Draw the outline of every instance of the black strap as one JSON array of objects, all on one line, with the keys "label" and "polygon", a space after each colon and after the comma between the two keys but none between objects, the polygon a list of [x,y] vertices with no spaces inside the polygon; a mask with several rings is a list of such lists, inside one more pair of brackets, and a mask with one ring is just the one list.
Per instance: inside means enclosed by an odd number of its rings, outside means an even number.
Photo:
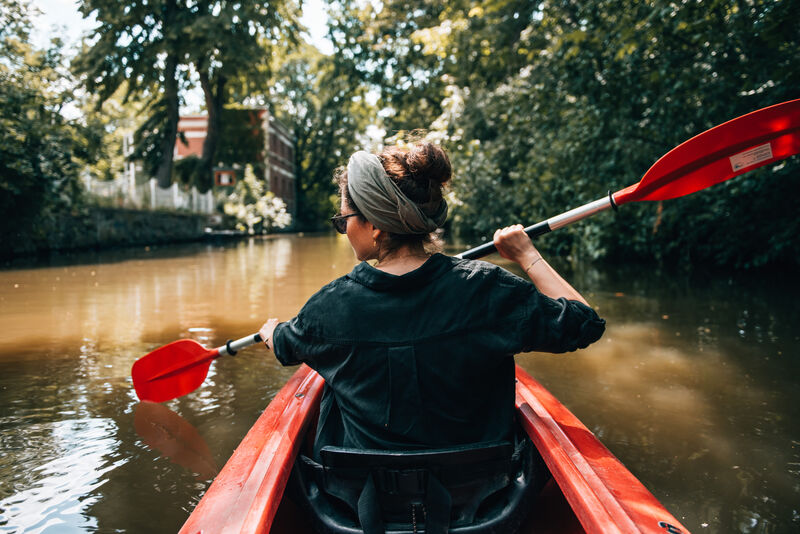
[{"label": "black strap", "polygon": [[451,511],[451,496],[449,492],[439,481],[436,477],[431,474],[428,478],[426,501],[425,530],[426,534],[447,534],[449,527]]},{"label": "black strap", "polygon": [[[449,528],[452,502],[450,493],[434,475],[428,474],[424,506],[424,516],[423,521],[418,521],[414,523],[424,523],[424,533],[429,534],[447,534]],[[366,482],[358,500],[357,507],[359,522],[364,534],[385,534],[385,528],[381,513],[380,503],[373,473],[367,477]],[[409,510],[409,514],[415,514],[417,503],[411,502]]]},{"label": "black strap", "polygon": [[373,475],[371,474],[367,477],[366,482],[357,502],[357,511],[360,524],[364,534],[385,534],[385,528],[383,522]]}]

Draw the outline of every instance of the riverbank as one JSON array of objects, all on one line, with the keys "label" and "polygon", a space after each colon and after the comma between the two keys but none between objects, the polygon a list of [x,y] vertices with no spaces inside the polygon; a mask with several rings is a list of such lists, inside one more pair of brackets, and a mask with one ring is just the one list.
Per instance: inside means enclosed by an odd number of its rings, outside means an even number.
[{"label": "riverbank", "polygon": [[156,211],[92,206],[84,209],[79,214],[65,214],[39,224],[32,230],[19,232],[15,235],[3,236],[3,245],[0,249],[0,259],[5,260],[84,250],[98,250],[119,247],[156,245],[204,240],[209,217],[205,215],[170,211]]}]

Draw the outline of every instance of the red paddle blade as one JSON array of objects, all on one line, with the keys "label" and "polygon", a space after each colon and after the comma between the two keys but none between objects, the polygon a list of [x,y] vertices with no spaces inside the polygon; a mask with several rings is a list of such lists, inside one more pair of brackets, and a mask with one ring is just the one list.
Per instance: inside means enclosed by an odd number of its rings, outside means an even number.
[{"label": "red paddle blade", "polygon": [[211,361],[220,355],[217,349],[207,349],[195,341],[185,339],[170,343],[142,357],[134,363],[131,371],[134,387],[139,399],[144,401],[161,402],[173,399],[192,392],[200,386],[206,378]]},{"label": "red paddle blade", "polygon": [[687,195],[763,166],[800,153],[800,98],[761,109],[726,122],[702,133],[681,144],[660,158],[647,172],[639,183],[614,193],[613,197],[617,206],[632,201],[650,201],[665,200]]}]

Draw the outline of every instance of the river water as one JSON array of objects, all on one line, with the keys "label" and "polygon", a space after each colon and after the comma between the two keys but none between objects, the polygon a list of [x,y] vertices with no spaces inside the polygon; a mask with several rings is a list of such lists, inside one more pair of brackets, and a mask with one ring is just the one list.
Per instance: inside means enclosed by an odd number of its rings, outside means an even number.
[{"label": "river water", "polygon": [[[211,346],[255,332],[268,315],[289,319],[320,286],[349,271],[356,262],[344,235],[282,236],[223,245],[201,244],[78,255],[46,264],[0,269],[0,533],[176,532],[245,433],[291,373],[259,346],[214,362],[206,381],[196,392],[163,405],[139,404],[132,387],[129,368],[137,358],[170,341],[187,337]],[[633,267],[622,270],[585,266],[561,270],[609,322],[605,337],[587,350],[565,355],[521,354],[516,360],[563,401],[692,532],[797,532],[800,528],[800,356],[797,349],[800,338],[800,284],[788,277],[681,277]]]}]

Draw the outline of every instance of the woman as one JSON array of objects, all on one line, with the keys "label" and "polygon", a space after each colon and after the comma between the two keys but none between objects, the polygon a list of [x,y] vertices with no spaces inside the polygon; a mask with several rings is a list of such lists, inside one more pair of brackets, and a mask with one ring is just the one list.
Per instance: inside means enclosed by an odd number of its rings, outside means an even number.
[{"label": "woman", "polygon": [[346,234],[360,263],[347,275],[331,282],[310,298],[296,318],[279,324],[277,318],[266,321],[259,334],[283,365],[306,363],[326,379],[314,452],[326,445],[363,449],[403,450],[440,448],[509,439],[513,431],[515,383],[513,354],[529,351],[564,352],[584,347],[600,338],[605,324],[588,305],[583,297],[549,266],[519,225],[497,230],[493,239],[500,255],[520,265],[531,281],[525,280],[491,263],[447,257],[435,251],[433,232],[444,224],[448,212],[442,189],[451,179],[451,164],[443,149],[425,142],[409,148],[389,147],[378,156],[358,151],[338,177],[341,195],[341,213],[332,219],[337,231]]}]

